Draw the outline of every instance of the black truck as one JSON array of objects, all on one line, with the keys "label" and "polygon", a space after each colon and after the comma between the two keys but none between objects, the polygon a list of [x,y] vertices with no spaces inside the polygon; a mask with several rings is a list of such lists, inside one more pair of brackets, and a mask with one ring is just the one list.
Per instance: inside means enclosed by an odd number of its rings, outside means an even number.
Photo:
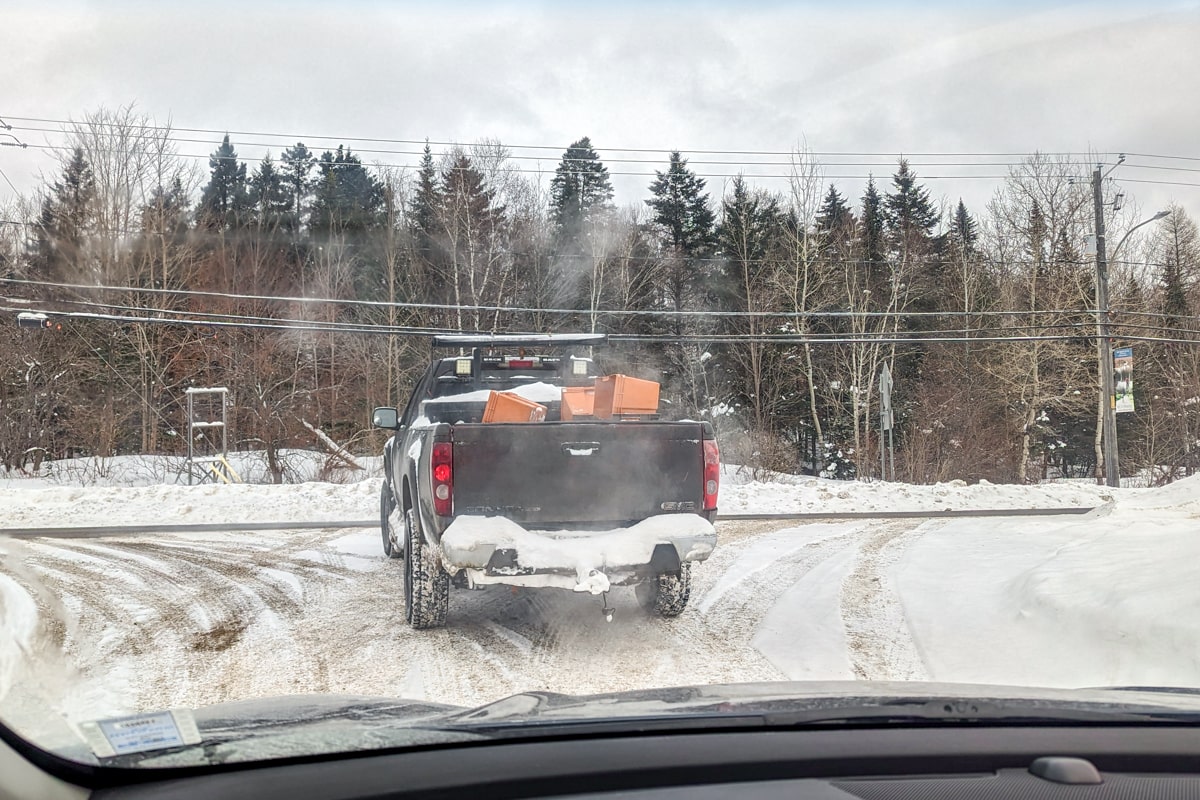
[{"label": "black truck", "polygon": [[[576,358],[564,349],[603,340],[597,335],[550,335],[506,337],[438,336],[434,344],[471,354],[436,359],[418,382],[403,412],[388,406],[374,410],[373,425],[395,431],[385,445],[380,511],[383,551],[389,557],[403,559],[406,618],[415,629],[444,626],[451,588],[476,589],[492,584],[573,589],[605,597],[611,585],[633,585],[643,607],[663,617],[681,614],[690,595],[690,563],[705,560],[714,548],[720,458],[711,426],[707,422],[665,421],[652,414],[638,419],[562,419],[562,388],[593,385],[599,374],[591,358]],[[510,392],[545,406],[545,421],[516,423],[481,422],[491,392]],[[604,601],[602,611],[611,622],[613,612]]]}]

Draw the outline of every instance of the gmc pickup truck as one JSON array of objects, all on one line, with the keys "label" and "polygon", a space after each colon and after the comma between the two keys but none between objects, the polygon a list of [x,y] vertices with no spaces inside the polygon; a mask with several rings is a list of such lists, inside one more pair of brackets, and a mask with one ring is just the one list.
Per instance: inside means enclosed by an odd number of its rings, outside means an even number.
[{"label": "gmc pickup truck", "polygon": [[[598,375],[593,360],[569,355],[526,355],[531,348],[553,350],[602,338],[583,335],[530,335],[500,338],[464,336],[437,337],[435,345],[471,349],[471,354],[437,359],[418,382],[403,412],[387,407],[374,410],[373,425],[395,431],[385,445],[380,510],[383,551],[389,557],[403,559],[406,620],[416,629],[444,626],[451,587],[478,589],[494,583],[525,587],[558,587],[601,596],[605,618],[613,619],[606,594],[613,585],[633,586],[643,607],[666,618],[683,612],[690,594],[690,563],[705,560],[714,548],[720,459],[711,426],[705,422],[663,421],[649,414],[637,419],[562,419],[562,388],[593,385]],[[544,422],[482,422],[491,392],[510,392],[546,407]]]}]

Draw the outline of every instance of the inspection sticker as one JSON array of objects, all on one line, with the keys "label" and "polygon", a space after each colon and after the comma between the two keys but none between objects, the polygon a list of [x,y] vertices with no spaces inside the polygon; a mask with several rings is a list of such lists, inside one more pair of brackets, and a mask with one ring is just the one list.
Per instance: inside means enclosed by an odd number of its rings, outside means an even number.
[{"label": "inspection sticker", "polygon": [[83,723],[81,727],[90,747],[98,757],[109,757],[200,743],[201,738],[191,711],[187,709],[175,709],[167,711],[155,712]]}]

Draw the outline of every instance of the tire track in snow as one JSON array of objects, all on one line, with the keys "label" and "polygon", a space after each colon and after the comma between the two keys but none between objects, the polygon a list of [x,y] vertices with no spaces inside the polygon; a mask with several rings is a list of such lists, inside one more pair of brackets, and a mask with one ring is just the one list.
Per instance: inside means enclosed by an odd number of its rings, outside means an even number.
[{"label": "tire track in snow", "polygon": [[890,571],[905,548],[927,528],[929,522],[890,522],[875,528],[862,544],[855,567],[842,583],[841,614],[845,628],[850,661],[855,677],[862,680],[928,680],[928,672],[914,641]]}]

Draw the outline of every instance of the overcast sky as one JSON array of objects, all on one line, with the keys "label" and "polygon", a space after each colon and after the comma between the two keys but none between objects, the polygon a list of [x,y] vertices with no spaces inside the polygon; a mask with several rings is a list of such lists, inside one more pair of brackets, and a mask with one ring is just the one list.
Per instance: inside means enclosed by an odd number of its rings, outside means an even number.
[{"label": "overcast sky", "polygon": [[[545,158],[521,166],[550,171],[565,145],[588,134],[613,172],[650,172],[654,164],[616,162],[617,158],[665,160],[665,154],[618,152],[606,148],[681,149],[695,161],[780,160],[772,156],[702,155],[701,150],[788,151],[801,143],[816,152],[911,153],[1123,152],[1200,158],[1200,11],[1196,3],[1046,4],[1028,2],[909,4],[875,3],[533,4],[337,2],[234,3],[221,1],[203,4],[151,3],[6,4],[0,28],[0,119],[19,126],[18,117],[75,118],[102,105],[127,105],[180,127],[291,134],[322,150],[349,136],[467,142],[490,136],[510,145],[546,145],[553,150],[514,150]],[[979,212],[999,181],[932,177],[1001,174],[1005,168],[921,164],[935,197],[963,198]],[[54,168],[47,151],[0,146],[0,169],[23,192]],[[1123,189],[1149,211],[1173,200],[1200,212],[1200,187],[1126,183]],[[1136,164],[1200,169],[1200,161],[1130,158],[1114,177],[1200,183],[1200,172],[1138,168]],[[887,179],[895,158],[824,157],[858,164],[825,168],[856,199],[868,170]],[[614,175],[618,203],[644,199],[646,176]],[[694,165],[700,174],[783,173],[783,166]],[[275,155],[288,140],[233,136],[242,156],[262,155],[250,142],[273,142]],[[180,134],[209,141],[181,144],[183,153],[208,154],[220,137]],[[11,132],[32,145],[61,141],[54,134],[15,129]],[[415,156],[363,153],[364,160],[412,164]],[[359,143],[360,148],[411,150],[411,145]],[[718,195],[727,179],[712,177],[709,186]],[[914,162],[940,162],[946,158],[913,156]],[[0,180],[0,203],[13,194]],[[767,178],[761,184],[783,189],[783,181]]]}]

